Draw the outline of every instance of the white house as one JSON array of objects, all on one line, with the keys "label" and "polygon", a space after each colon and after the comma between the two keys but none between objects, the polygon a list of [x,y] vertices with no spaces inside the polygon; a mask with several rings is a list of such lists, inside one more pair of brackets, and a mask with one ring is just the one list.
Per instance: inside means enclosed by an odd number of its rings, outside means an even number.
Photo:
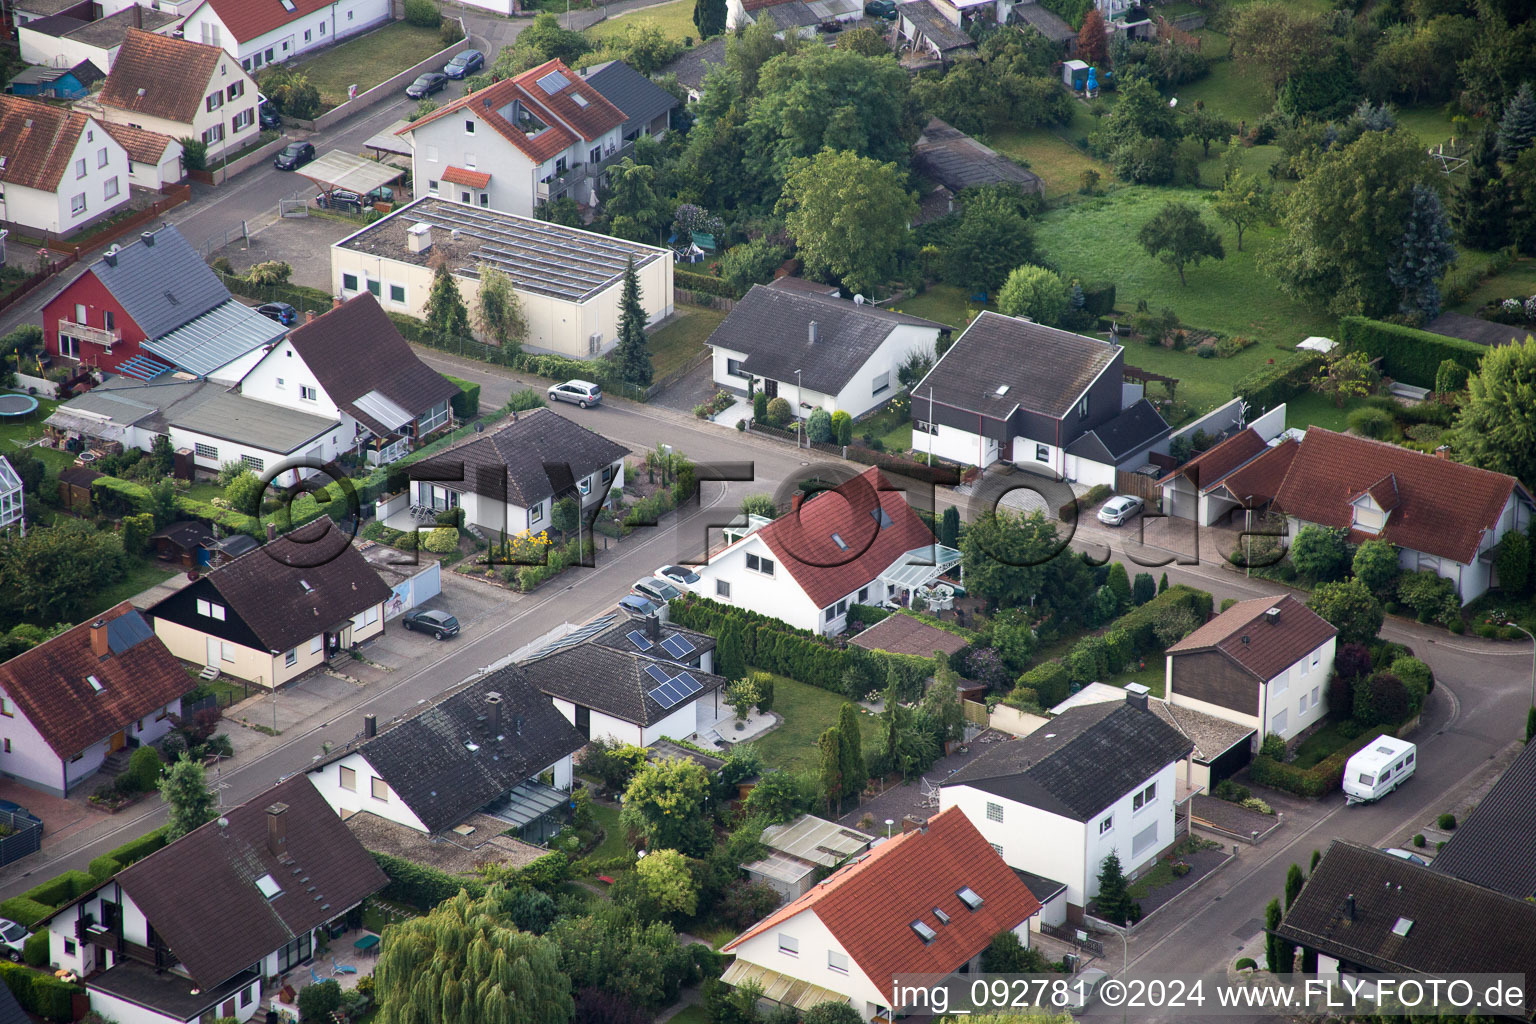
[{"label": "white house", "polygon": [[1254,729],[1255,750],[1270,733],[1289,743],[1326,716],[1327,686],[1335,657],[1337,629],[1288,593],[1278,598],[1260,598],[1239,602],[1167,649],[1165,693],[1171,705],[1187,707]]},{"label": "white house", "polygon": [[91,117],[56,106],[12,95],[0,95],[0,220],[47,236],[68,236],[121,208],[129,199],[129,159],[124,148]]},{"label": "white house", "polygon": [[24,513],[24,505],[23,482],[9,461],[0,455],[0,527],[8,526],[20,519]]},{"label": "white house", "polygon": [[713,379],[718,386],[735,391],[761,390],[771,398],[783,396],[801,418],[817,408],[857,417],[880,406],[903,391],[897,372],[914,353],[932,359],[939,336],[949,330],[942,324],[827,295],[825,289],[805,289],[805,283],[786,278],[770,286],[753,286],[707,340],[713,352]]},{"label": "white house", "polygon": [[539,203],[569,197],[584,205],[592,205],[608,167],[631,152],[623,137],[628,118],[594,86],[558,60],[551,60],[523,73],[452,100],[397,132],[413,146],[412,171],[418,194],[437,197],[532,218]]},{"label": "white house", "polygon": [[544,693],[584,739],[605,738],[639,746],[650,746],[663,738],[682,739],[709,734],[723,718],[735,715],[722,701],[721,692],[728,681],[712,673],[714,640],[705,634],[661,623],[655,615],[640,620],[613,611],[533,654],[522,665],[532,684]]},{"label": "white house", "polygon": [[69,68],[88,60],[103,74],[109,73],[128,32],[136,29],[169,35],[176,29],[178,19],[175,14],[136,4],[105,15],[98,5],[82,4],[55,15],[18,24],[17,36],[22,58],[30,64]]},{"label": "white house", "polygon": [[721,980],[734,986],[754,981],[786,1003],[802,1011],[824,1001],[848,1002],[864,1019],[894,1020],[893,993],[895,975],[945,975],[978,968],[979,956],[997,934],[1012,931],[1026,947],[1030,941],[1029,920],[1041,911],[1038,901],[962,812],[950,810],[937,814],[924,825],[885,840],[723,946],[722,952],[736,955]]},{"label": "white house", "polygon": [[129,746],[157,741],[171,729],[171,717],[180,713],[181,697],[192,688],[183,667],[154,633],[141,613],[125,602],[0,665],[0,774],[55,795],[64,795],[98,770],[106,759]]},{"label": "white house", "polygon": [[1450,460],[1443,451],[1432,456],[1387,443],[1313,427],[1307,429],[1275,495],[1274,507],[1285,514],[1289,538],[1309,524],[1346,530],[1353,544],[1370,539],[1384,539],[1399,548],[1399,565],[1406,571],[1431,571],[1452,581],[1462,605],[1470,602],[1498,583],[1494,569],[1498,545],[1510,532],[1526,533],[1536,507],[1529,490],[1515,478]]},{"label": "white house", "polygon": [[326,929],[389,882],[374,860],[329,808],[305,776],[294,776],[127,867],[39,923],[49,936],[50,967],[79,975],[88,991],[91,1011],[126,1024],[183,1024],[223,1017],[243,1022],[264,1014],[285,984],[299,988],[311,981],[310,961],[329,939]]},{"label": "white house", "polygon": [[836,488],[816,494],[788,514],[754,530],[711,556],[707,564],[695,567],[702,579],[693,589],[708,598],[777,618],[797,627],[835,636],[844,629],[851,604],[881,605],[889,600],[903,600],[959,565],[960,552],[936,543],[933,534],[907,503],[903,495],[874,467]]},{"label": "white house", "polygon": [[1175,766],[1190,753],[1192,743],[1147,707],[1145,694],[1128,694],[1123,702],[1094,704],[1069,709],[1025,737],[998,744],[972,760],[941,785],[940,807],[960,810],[1009,865],[1065,883],[1068,918],[1079,919],[1088,901],[1098,893],[1098,875],[1108,855],[1117,853],[1124,873],[1132,878],[1177,840],[1177,804],[1183,801]]},{"label": "white house", "polygon": [[[1159,480],[1164,515],[1193,520],[1200,525],[1213,525],[1230,515],[1262,510],[1271,503],[1295,454],[1297,441],[1285,429],[1285,407],[1283,403],[1219,443],[1192,458]],[[1282,449],[1271,456],[1269,448]]]},{"label": "white house", "polygon": [[188,12],[181,28],[186,39],[225,48],[249,72],[385,24],[391,17],[390,0],[204,0]]},{"label": "white house", "polygon": [[307,770],[309,779],[335,812],[345,818],[363,810],[421,833],[446,833],[478,811],[500,820],[533,842],[543,841],[563,824],[572,778],[572,756],[586,742],[516,667],[505,667],[454,689],[378,730],[373,715],[365,716],[363,733]]},{"label": "white house", "polygon": [[184,149],[179,139],[127,125],[106,121],[102,124],[108,134],[122,145],[128,156],[129,181],[132,186],[157,191],[182,181],[185,176]]},{"label": "white house", "polygon": [[254,79],[221,47],[130,29],[103,87],[87,108],[107,121],[143,129],[173,139],[192,138],[205,143],[209,162],[244,148],[261,133],[257,121],[258,91]]}]

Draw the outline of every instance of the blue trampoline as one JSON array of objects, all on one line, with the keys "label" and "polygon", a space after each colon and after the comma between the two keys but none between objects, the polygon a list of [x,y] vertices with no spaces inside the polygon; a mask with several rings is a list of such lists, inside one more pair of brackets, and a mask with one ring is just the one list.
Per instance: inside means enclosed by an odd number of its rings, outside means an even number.
[{"label": "blue trampoline", "polygon": [[35,412],[38,407],[38,401],[34,396],[13,393],[0,395],[0,418],[24,418]]}]

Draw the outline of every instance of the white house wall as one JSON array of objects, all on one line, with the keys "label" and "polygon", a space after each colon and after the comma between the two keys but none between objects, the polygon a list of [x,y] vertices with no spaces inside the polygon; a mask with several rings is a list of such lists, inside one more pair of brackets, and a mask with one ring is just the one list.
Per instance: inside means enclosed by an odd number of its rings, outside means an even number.
[{"label": "white house wall", "polygon": [[[317,377],[285,336],[240,379],[239,391],[245,396],[325,418],[339,419],[343,412],[321,385]],[[313,389],[315,399],[301,398],[301,390],[304,386]]]},{"label": "white house wall", "polygon": [[[718,554],[708,565],[695,567],[702,580],[695,586],[696,592],[715,601],[772,616],[799,628],[820,631],[821,607],[814,605],[773,551],[759,537],[751,536]],[[773,577],[746,568],[746,557],[748,552],[775,562]],[[730,584],[730,596],[722,596],[717,589],[717,581],[724,581]]]},{"label": "white house wall", "polygon": [[298,54],[325,46],[339,39],[365,31],[390,19],[390,0],[338,0],[309,15],[295,18],[277,29],[244,42],[237,41],[210,6],[204,3],[192,12],[182,25],[186,39],[223,47],[249,70],[290,59]]},{"label": "white house wall", "polygon": [[[843,411],[856,418],[880,406],[903,391],[897,373],[909,355],[915,351],[923,351],[932,356],[939,333],[938,329],[906,324],[898,324],[834,399],[834,407],[828,412]],[[878,393],[874,393],[874,383],[883,374],[886,378],[886,387]]]},{"label": "white house wall", "polygon": [[10,708],[16,709],[14,715],[0,719],[0,734],[10,745],[9,751],[0,755],[0,774],[17,779],[54,795],[64,795],[64,774],[63,761],[52,750],[32,723],[22,714],[8,694],[0,691]]},{"label": "white house wall", "polygon": [[1066,479],[1087,486],[1096,486],[1100,485],[1115,486],[1117,478],[1116,466],[1097,462],[1086,458],[1068,454],[1064,459]]},{"label": "white house wall", "polygon": [[[361,752],[355,752],[338,761],[309,773],[309,779],[316,789],[339,814],[367,811],[422,833],[429,831],[420,819],[386,783],[384,800],[373,796],[373,780],[380,777]],[[341,775],[344,768],[355,772],[355,787],[349,790],[341,785]]]},{"label": "white house wall", "polygon": [[[777,926],[747,940],[732,950],[737,958],[846,996],[852,1006],[866,1018],[872,1016],[877,1007],[889,1005],[890,996],[868,977],[844,947],[812,910],[805,910]],[[828,967],[828,951],[842,953],[850,966],[845,974]],[[781,934],[792,936],[798,944],[798,953],[794,955],[780,951],[779,938]],[[903,923],[892,923],[891,927],[906,927]]]},{"label": "white house wall", "polygon": [[[123,206],[130,199],[131,183],[126,150],[93,119],[89,119],[66,163],[56,191],[52,193],[10,184],[5,185],[0,203],[0,218],[28,228],[66,236],[89,222]],[[73,210],[73,198],[85,195],[85,208],[77,214]],[[115,179],[117,186],[117,196],[106,198],[107,184]],[[77,162],[84,159],[87,173],[82,177],[76,177]],[[100,165],[100,153],[105,148],[107,155],[105,166]]]},{"label": "white house wall", "polygon": [[[194,450],[194,462],[200,468],[217,472],[223,463],[248,457],[261,460],[264,472],[269,471],[291,459],[317,458],[326,462],[332,461],[342,450],[342,426],[338,423],[327,432],[290,454],[273,452],[250,444],[237,442],[172,425],[168,431],[175,449],[187,448]],[[291,482],[295,476],[310,476],[315,470],[305,468],[281,475],[280,482]],[[197,453],[197,444],[209,446],[217,452],[216,457]]]},{"label": "white house wall", "polygon": [[[229,152],[243,148],[261,133],[257,117],[257,84],[234,57],[222,58],[204,88],[204,95],[199,101],[192,121],[185,122],[101,104],[101,117],[111,123],[135,126],[177,140],[188,137],[201,140],[204,132],[221,125],[223,129],[223,140],[208,143],[207,159],[211,162]],[[234,99],[227,99],[229,86],[243,82],[243,91]],[[211,112],[208,108],[208,98],[216,94],[221,96],[221,104]],[[240,115],[249,115],[249,122],[237,131],[233,122]]]},{"label": "white house wall", "polygon": [[[1261,740],[1273,732],[1288,743],[1325,716],[1326,711],[1328,679],[1332,671],[1336,649],[1336,638],[1330,637],[1325,643],[1265,683],[1261,693],[1260,719],[1257,740]],[[1284,728],[1276,728],[1277,720],[1283,714]],[[1314,654],[1317,664],[1312,665]]]}]

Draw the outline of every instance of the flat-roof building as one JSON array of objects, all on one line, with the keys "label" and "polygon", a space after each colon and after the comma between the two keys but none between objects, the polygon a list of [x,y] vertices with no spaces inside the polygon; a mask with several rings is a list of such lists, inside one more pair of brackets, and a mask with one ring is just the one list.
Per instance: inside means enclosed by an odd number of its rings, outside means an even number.
[{"label": "flat-roof building", "polygon": [[491,267],[507,275],[522,304],[528,326],[525,347],[575,358],[593,358],[610,350],[616,344],[624,272],[628,261],[634,259],[648,325],[657,323],[673,311],[673,262],[667,249],[489,209],[426,196],[332,245],[333,291],[345,299],[370,290],[387,310],[422,317],[437,262],[446,260],[467,305],[474,307],[482,267]]}]

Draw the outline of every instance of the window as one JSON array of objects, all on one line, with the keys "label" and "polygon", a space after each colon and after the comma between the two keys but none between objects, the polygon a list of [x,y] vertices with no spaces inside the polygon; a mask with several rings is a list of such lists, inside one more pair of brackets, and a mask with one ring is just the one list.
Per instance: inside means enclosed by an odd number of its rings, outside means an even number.
[{"label": "window", "polygon": [[984,901],[970,886],[965,886],[956,891],[956,896],[973,912],[977,910],[983,905]]},{"label": "window", "polygon": [[428,192],[432,195],[437,195],[439,190],[439,185],[437,180],[433,179],[428,179]]},{"label": "window", "polygon": [[1113,829],[1114,822],[1113,815],[1109,815],[1099,822],[1099,834],[1104,835]]},{"label": "window", "polygon": [[319,34],[324,35],[326,30],[326,26],[324,22],[321,22],[318,27]]},{"label": "window", "polygon": [[1035,456],[1036,461],[1044,463],[1050,461],[1049,448],[1045,445],[1037,443]]},{"label": "window", "polygon": [[244,130],[252,125],[255,120],[255,111],[252,109],[247,109],[236,114],[232,122],[232,130],[237,133]]},{"label": "window", "polygon": [[306,29],[304,35],[305,42],[307,43],[311,42],[312,34],[312,30]]},{"label": "window", "polygon": [[1003,848],[1000,844],[990,843],[989,844],[996,854],[1001,857],[1003,854]]},{"label": "window", "polygon": [[106,329],[110,331],[115,329],[115,312],[107,309],[104,313],[104,325]]},{"label": "window", "polygon": [[11,704],[8,698],[0,698],[0,716],[9,718],[15,716]]},{"label": "window", "polygon": [[[75,940],[66,938],[64,941],[64,950],[66,955],[73,956],[77,954],[77,945]],[[9,742],[7,739],[7,752],[9,749]]]},{"label": "window", "polygon": [[219,621],[226,621],[226,609],[224,605],[215,603],[204,599],[196,599],[196,609],[198,614],[207,617],[213,618]]},{"label": "window", "polygon": [[728,358],[727,365],[727,371],[728,375],[744,379],[750,376],[742,370],[742,361],[738,359]]},{"label": "window", "polygon": [[872,394],[877,395],[890,388],[889,380],[890,376],[889,371],[878,375],[873,379],[872,386]]},{"label": "window", "polygon": [[369,278],[366,282],[367,290],[372,293],[375,297],[380,297],[382,293],[382,289],[380,281]]},{"label": "window", "polygon": [[1133,859],[1141,856],[1156,846],[1158,839],[1158,826],[1155,821],[1133,837],[1131,854]]},{"label": "window", "polygon": [[861,604],[866,604],[868,600],[869,588],[865,587],[859,591],[857,601]]},{"label": "window", "polygon": [[579,482],[579,487],[580,493],[585,496],[591,494],[592,482],[592,477],[588,477]]},{"label": "window", "polygon": [[210,127],[202,133],[202,141],[209,144],[223,140],[225,136],[223,124],[218,124]]},{"label": "window", "polygon": [[1089,396],[1085,394],[1080,401],[1077,408],[1078,417],[1084,418],[1088,416],[1089,408]]},{"label": "window", "polygon": [[934,929],[920,919],[911,922],[909,926],[920,938],[925,945],[931,943],[936,940],[937,934]]},{"label": "window", "polygon": [[311,958],[313,951],[311,933],[306,931],[282,948],[278,953],[278,973],[284,973],[290,970],[295,966]]},{"label": "window", "polygon": [[195,443],[194,448],[196,456],[206,459],[217,460],[219,455],[219,451],[216,447],[201,443]]},{"label": "window", "polygon": [[347,13],[347,20],[351,22],[354,18],[354,11],[350,10]]},{"label": "window", "polygon": [[601,159],[601,146],[591,148],[588,155],[590,163],[599,163]]},{"label": "window", "polygon": [[255,984],[248,988],[242,989],[239,998],[239,1004],[241,1008],[249,1006],[254,997]]},{"label": "window", "polygon": [[529,523],[532,525],[543,521],[545,515],[543,503],[542,502],[529,510]]},{"label": "window", "polygon": [[1273,717],[1271,724],[1271,732],[1283,735],[1286,731],[1288,723],[1288,712],[1283,709]]},{"label": "window", "polygon": [[603,467],[601,474],[601,479],[603,484],[608,484],[612,481],[614,472],[612,466]]},{"label": "window", "polygon": [[358,279],[356,274],[350,273],[343,273],[342,278],[343,290],[354,292],[358,290]]},{"label": "window", "polygon": [[260,474],[264,469],[264,459],[248,455],[242,455],[242,464]]},{"label": "window", "polygon": [[1320,660],[1320,651],[1315,650],[1310,654],[1308,671],[1314,670],[1318,667]]},{"label": "window", "polygon": [[728,600],[731,598],[731,587],[728,581],[716,579],[716,596]]},{"label": "window", "polygon": [[116,198],[119,194],[119,185],[118,178],[114,176],[106,180],[104,184],[104,199],[109,200]]},{"label": "window", "polygon": [[406,291],[404,285],[392,284],[389,287],[389,297],[391,301],[402,304],[406,302]]},{"label": "window", "polygon": [[556,160],[555,171],[556,175],[564,174],[568,168],[567,158],[565,156],[561,156]]},{"label": "window", "polygon": [[1001,823],[1004,819],[1003,812],[1003,808],[1001,804],[990,801],[986,803],[986,814],[987,820]]},{"label": "window", "polygon": [[308,401],[317,401],[317,388],[301,385],[300,388],[301,398]]},{"label": "window", "polygon": [[284,661],[285,667],[292,667],[296,664],[297,658],[297,651],[295,647],[284,653]]},{"label": "window", "polygon": [[373,798],[382,801],[388,801],[388,788],[385,782],[381,778],[375,777],[371,779],[371,794]]},{"label": "window", "polygon": [[1289,681],[1289,669],[1285,669],[1270,682],[1270,694],[1274,696],[1284,693],[1288,689]]},{"label": "window", "polygon": [[828,950],[827,959],[828,969],[837,973],[845,975],[849,974],[849,961],[846,954],[833,950]]},{"label": "window", "polygon": [[791,956],[798,956],[799,950],[798,940],[795,936],[782,932],[778,934],[778,949],[780,953]]},{"label": "window", "polygon": [[102,147],[98,152],[98,160],[97,164],[98,168],[103,168],[107,166],[109,162],[108,148]]},{"label": "window", "polygon": [[1156,797],[1156,784],[1154,783],[1144,790],[1136,793],[1133,797],[1133,812],[1139,811],[1145,806],[1153,802]]},{"label": "window", "polygon": [[1320,687],[1314,687],[1311,692],[1311,703],[1314,708],[1319,704]]},{"label": "window", "polygon": [[486,191],[479,193],[479,205],[482,207],[488,208],[489,204],[489,195]]},{"label": "window", "polygon": [[86,203],[86,196],[83,192],[72,197],[71,202],[71,214],[77,216],[85,212],[87,208]]},{"label": "window", "polygon": [[235,645],[226,641],[221,643],[221,661],[231,663],[235,663]]},{"label": "window", "polygon": [[345,766],[339,766],[339,784],[342,789],[355,792],[357,787],[355,769]]},{"label": "window", "polygon": [[211,112],[221,108],[224,102],[224,97],[222,92],[216,92],[207,96],[205,100],[207,112]]},{"label": "window", "polygon": [[75,176],[77,179],[84,178],[87,173],[87,161],[83,158],[76,159],[75,169],[76,173]]},{"label": "window", "polygon": [[476,122],[472,119],[466,119],[464,123],[464,129],[466,134],[474,135],[476,131]]},{"label": "window", "polygon": [[774,575],[775,564],[773,560],[749,552],[746,556],[746,568],[770,576]]},{"label": "window", "polygon": [[309,648],[310,654],[319,654],[323,647],[323,637],[318,635],[311,639]]}]

